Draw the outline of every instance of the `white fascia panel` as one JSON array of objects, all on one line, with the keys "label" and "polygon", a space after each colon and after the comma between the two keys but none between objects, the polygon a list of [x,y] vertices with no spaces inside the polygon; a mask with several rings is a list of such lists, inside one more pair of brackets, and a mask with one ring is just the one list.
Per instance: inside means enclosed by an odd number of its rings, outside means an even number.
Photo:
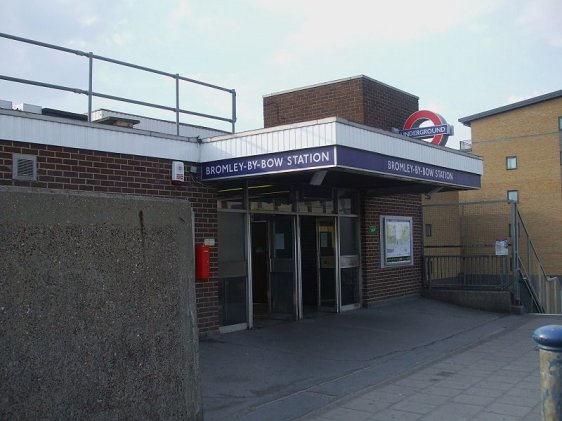
[{"label": "white fascia panel", "polygon": [[483,174],[483,161],[478,157],[469,155],[446,148],[408,139],[379,130],[364,127],[340,120],[337,124],[336,131],[337,144],[343,146],[359,149],[380,154],[419,162],[481,175]]},{"label": "white fascia panel", "polygon": [[208,162],[226,159],[251,156],[324,146],[335,145],[336,139],[336,118],[330,118],[317,121],[277,127],[206,139],[202,144],[201,155],[201,162]]},{"label": "white fascia panel", "polygon": [[102,127],[96,127],[91,124],[80,124],[42,119],[0,114],[0,139],[15,141],[100,151],[188,161],[198,162],[198,144],[177,139],[172,139],[147,135]]}]

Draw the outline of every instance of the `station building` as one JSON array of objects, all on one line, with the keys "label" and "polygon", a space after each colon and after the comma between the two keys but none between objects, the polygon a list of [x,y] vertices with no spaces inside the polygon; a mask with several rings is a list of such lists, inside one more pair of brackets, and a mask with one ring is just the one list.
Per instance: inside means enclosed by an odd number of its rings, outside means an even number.
[{"label": "station building", "polygon": [[[0,186],[156,196],[190,201],[194,214],[195,244],[209,247],[210,275],[196,281],[199,333],[245,329],[271,319],[298,320],[323,312],[338,312],[373,306],[393,299],[420,294],[422,286],[422,232],[421,193],[479,189],[483,168],[481,157],[398,135],[391,130],[403,126],[409,115],[418,110],[418,97],[362,75],[264,96],[264,129],[232,134],[183,124],[179,134],[173,134],[173,123],[100,109],[90,123],[70,114],[27,108],[17,111],[4,100],[0,109]],[[171,175],[178,162],[184,165],[183,181],[173,181]]]}]

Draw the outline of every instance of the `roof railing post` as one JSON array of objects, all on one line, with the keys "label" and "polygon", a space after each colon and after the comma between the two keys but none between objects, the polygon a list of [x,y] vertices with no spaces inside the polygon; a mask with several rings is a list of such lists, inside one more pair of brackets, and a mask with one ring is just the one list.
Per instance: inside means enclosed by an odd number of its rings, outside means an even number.
[{"label": "roof railing post", "polygon": [[88,55],[89,65],[89,73],[88,94],[88,121],[91,122],[92,120],[92,106],[93,78],[93,53],[89,51]]},{"label": "roof railing post", "polygon": [[230,92],[232,92],[232,133],[235,133],[236,113],[236,92],[234,89]]},{"label": "roof railing post", "polygon": [[176,112],[175,110],[176,116],[176,135],[179,136],[180,134],[180,119],[179,92],[179,74],[175,74],[176,88]]}]

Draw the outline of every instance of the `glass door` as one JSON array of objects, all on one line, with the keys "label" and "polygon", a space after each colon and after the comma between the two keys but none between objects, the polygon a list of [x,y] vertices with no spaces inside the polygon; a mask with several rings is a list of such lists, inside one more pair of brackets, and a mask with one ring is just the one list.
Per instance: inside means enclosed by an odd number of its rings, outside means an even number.
[{"label": "glass door", "polygon": [[359,229],[359,219],[355,217],[339,217],[340,248],[339,258],[340,276],[341,306],[342,311],[359,308],[361,301],[360,290],[360,282]]},{"label": "glass door", "polygon": [[270,229],[270,248],[269,301],[270,317],[280,319],[293,320],[297,319],[296,288],[295,227],[295,218],[292,216],[284,216],[276,215],[271,218]]},{"label": "glass door", "polygon": [[336,235],[335,218],[317,218],[316,223],[317,250],[318,286],[318,306],[320,310],[334,312],[338,311],[338,295],[336,277],[337,272],[336,249]]},{"label": "glass door", "polygon": [[246,217],[244,213],[218,212],[218,265],[220,326],[227,326],[247,324],[247,279],[246,246]]}]

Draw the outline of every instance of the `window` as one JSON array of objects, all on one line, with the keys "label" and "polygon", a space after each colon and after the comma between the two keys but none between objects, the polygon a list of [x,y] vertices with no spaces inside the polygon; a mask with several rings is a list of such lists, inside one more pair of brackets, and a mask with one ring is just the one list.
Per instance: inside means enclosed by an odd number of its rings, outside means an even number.
[{"label": "window", "polygon": [[432,235],[432,224],[426,224],[425,227],[425,236],[427,237],[431,237]]},{"label": "window", "polygon": [[512,170],[517,169],[517,157],[515,156],[510,156],[506,157],[506,169],[508,170]]},{"label": "window", "polygon": [[507,194],[507,198],[509,202],[510,201],[518,203],[519,201],[519,199],[518,190],[508,190]]},{"label": "window", "polygon": [[381,267],[410,266],[414,264],[413,247],[413,221],[411,217],[395,216],[381,216],[380,221]]}]

